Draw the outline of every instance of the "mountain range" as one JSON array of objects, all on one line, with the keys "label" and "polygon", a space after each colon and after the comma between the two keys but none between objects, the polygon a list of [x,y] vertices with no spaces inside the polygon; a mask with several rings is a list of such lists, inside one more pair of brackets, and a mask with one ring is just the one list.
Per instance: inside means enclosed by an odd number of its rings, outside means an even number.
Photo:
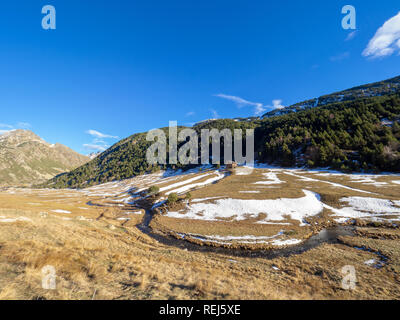
[{"label": "mountain range", "polygon": [[61,144],[49,144],[31,131],[27,130],[12,130],[0,135],[0,185],[29,185],[43,182],[63,172],[69,171],[78,167],[84,164],[90,160],[88,157],[84,156]]}]

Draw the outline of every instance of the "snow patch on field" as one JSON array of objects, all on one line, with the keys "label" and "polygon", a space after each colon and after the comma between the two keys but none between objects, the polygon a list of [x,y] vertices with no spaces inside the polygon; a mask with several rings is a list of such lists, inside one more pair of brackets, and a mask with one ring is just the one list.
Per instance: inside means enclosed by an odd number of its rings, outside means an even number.
[{"label": "snow patch on field", "polygon": [[52,212],[59,213],[71,214],[71,212],[66,210],[56,209],[58,210],[51,210]]},{"label": "snow patch on field", "polygon": [[345,202],[349,206],[339,209],[334,208],[325,204],[324,203],[324,207],[334,212],[334,216],[342,218],[335,219],[336,222],[342,223],[352,218],[374,218],[378,217],[391,216],[395,215],[400,214],[400,207],[394,206],[400,204],[400,201],[394,201],[383,199],[372,198],[364,197],[348,197],[340,199],[341,202]]},{"label": "snow patch on field", "polygon": [[347,176],[352,180],[352,181],[366,185],[372,185],[378,187],[388,185],[388,183],[386,182],[379,182],[375,180],[382,176],[376,175],[357,175],[351,174]]},{"label": "snow patch on field", "polygon": [[272,243],[272,245],[277,246],[284,246],[295,245],[300,243],[303,241],[296,239],[281,240],[277,239],[279,240],[274,240]]},{"label": "snow patch on field", "polygon": [[168,191],[166,194],[167,195],[174,193],[180,194],[190,190],[196,188],[211,184],[216,182],[220,180],[225,177],[225,175],[218,172],[215,172],[216,175],[214,177],[210,178],[205,181],[197,183],[186,185],[180,188]]},{"label": "snow patch on field", "polygon": [[257,185],[267,185],[280,184],[284,182],[282,181],[278,178],[276,173],[274,172],[269,172],[267,173],[263,173],[263,174],[267,179],[267,181],[261,181],[254,183]]},{"label": "snow patch on field", "polygon": [[361,211],[365,211],[377,213],[400,213],[400,208],[393,207],[393,202],[390,200],[372,198],[358,197],[349,197],[347,198],[342,198],[341,201],[343,202],[347,202],[350,206],[356,210]]},{"label": "snow patch on field", "polygon": [[208,176],[212,174],[211,173],[207,173],[207,174],[200,175],[174,184],[169,185],[165,187],[160,188],[160,190],[158,191],[162,192],[179,187],[185,185],[194,181],[199,180]]},{"label": "snow patch on field", "polygon": [[253,171],[255,169],[248,167],[239,167],[235,169],[235,174],[240,176],[245,175],[250,175]]},{"label": "snow patch on field", "polygon": [[371,259],[366,261],[363,263],[369,266],[373,266],[378,262],[374,259]]},{"label": "snow patch on field", "polygon": [[302,181],[309,182],[317,182],[326,183],[331,185],[335,187],[342,188],[350,190],[359,192],[364,193],[372,194],[372,192],[362,190],[353,188],[340,184],[328,181],[311,178],[295,174],[295,173],[287,171],[284,172],[284,173],[298,178]]},{"label": "snow patch on field", "polygon": [[217,200],[213,203],[196,203],[188,206],[188,211],[183,214],[179,212],[168,212],[167,216],[173,218],[179,218],[201,220],[214,221],[227,218],[235,221],[239,221],[251,218],[257,218],[262,213],[268,216],[260,221],[281,221],[286,220],[285,216],[290,216],[291,219],[298,220],[301,224],[305,217],[317,215],[323,210],[323,206],[319,199],[319,196],[315,193],[307,190],[303,190],[305,197],[299,198],[268,200],[252,200],[230,199],[223,199]]}]

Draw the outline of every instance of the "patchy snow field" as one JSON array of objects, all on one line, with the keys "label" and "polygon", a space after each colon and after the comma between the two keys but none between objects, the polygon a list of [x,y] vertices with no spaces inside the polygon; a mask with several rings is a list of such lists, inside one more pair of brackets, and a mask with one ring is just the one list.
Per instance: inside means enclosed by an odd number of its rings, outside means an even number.
[{"label": "patchy snow field", "polygon": [[[360,219],[393,223],[400,221],[400,175],[390,174],[377,175],[361,174],[347,174],[326,170],[285,169],[258,164],[254,168],[244,166],[236,168],[231,175],[223,169],[217,170],[210,166],[193,169],[185,172],[169,170],[135,177],[127,180],[111,182],[80,190],[27,189],[9,188],[3,193],[33,197],[41,200],[27,203],[32,207],[53,206],[47,211],[59,214],[68,214],[72,217],[88,215],[99,205],[110,210],[118,209],[121,214],[114,219],[121,221],[138,221],[145,211],[137,204],[148,197],[145,191],[152,186],[158,186],[160,194],[153,204],[153,209],[163,208],[169,194],[176,193],[183,198],[189,191],[193,197],[185,205],[169,210],[159,217],[158,223],[163,226],[163,219],[175,220],[184,225],[188,233],[200,241],[209,242],[258,244],[263,243],[276,246],[297,244],[308,231],[297,232],[301,229],[308,230],[313,226],[326,222],[346,223],[350,220]],[[294,231],[295,237],[277,236],[279,228],[290,233]],[[202,224],[202,232],[196,232],[195,224]],[[5,217],[1,222],[8,222]]]},{"label": "patchy snow field", "polygon": [[[271,168],[272,167],[259,165],[255,168],[241,167],[237,168],[234,175],[222,180],[217,186],[206,186],[192,193],[194,197],[183,207],[169,210],[157,221],[162,224],[163,219],[171,219],[182,220],[188,230],[194,230],[196,224],[202,221],[210,223],[222,223],[220,229],[223,235],[206,233],[207,227],[203,228],[205,232],[201,234],[195,233],[186,235],[199,241],[215,243],[226,245],[230,243],[253,244],[263,243],[276,246],[294,245],[300,243],[301,239],[291,239],[268,236],[252,235],[250,225],[247,233],[240,231],[242,235],[238,237],[234,231],[230,236],[221,230],[230,222],[233,226],[228,230],[239,230],[239,224],[261,225],[267,228],[281,226],[285,230],[292,231],[299,227],[306,228],[326,222],[346,223],[350,220],[359,219],[392,223],[400,220],[400,188],[397,181],[392,179],[398,175],[345,174],[332,171]],[[172,223],[168,220],[168,226]]]},{"label": "patchy snow field", "polygon": [[265,181],[259,181],[254,184],[263,185],[267,185],[280,184],[284,182],[282,181],[278,178],[276,173],[271,171],[272,172],[263,173],[267,180]]},{"label": "patchy snow field", "polygon": [[292,220],[297,220],[302,224],[305,217],[316,215],[323,210],[323,206],[316,194],[307,190],[303,190],[305,197],[295,199],[259,200],[223,199],[214,201],[214,203],[197,203],[189,205],[184,212],[168,212],[167,217],[202,220],[215,221],[219,219],[229,219],[233,221],[238,221],[245,220],[249,218],[257,218],[262,212],[267,216],[260,221],[264,221],[273,222],[286,220],[288,215]]}]

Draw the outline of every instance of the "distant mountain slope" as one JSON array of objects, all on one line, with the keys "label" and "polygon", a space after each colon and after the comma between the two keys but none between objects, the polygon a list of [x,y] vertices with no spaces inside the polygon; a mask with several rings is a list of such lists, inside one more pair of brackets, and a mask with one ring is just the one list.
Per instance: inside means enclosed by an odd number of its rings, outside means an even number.
[{"label": "distant mountain slope", "polygon": [[[111,181],[129,178],[133,176],[168,168],[177,169],[191,167],[179,164],[173,165],[163,165],[157,166],[149,165],[146,160],[146,154],[148,147],[153,143],[146,141],[146,133],[139,133],[131,136],[120,141],[96,157],[88,163],[74,170],[59,175],[43,184],[42,187],[63,188],[82,188]],[[208,129],[215,128],[220,129],[229,128],[233,129],[238,128],[244,129],[249,128],[254,128],[258,125],[250,122],[248,123],[238,122],[231,119],[221,119],[202,122],[192,128],[199,132],[199,138],[201,129]],[[168,128],[160,128],[165,132],[168,138]],[[178,127],[178,132],[184,128],[186,127]]]},{"label": "distant mountain slope", "polygon": [[58,144],[53,145],[46,142],[32,132],[27,130],[14,130],[0,135],[0,185],[27,185],[39,183],[47,180],[58,174],[75,168],[87,162],[89,158],[79,154],[64,145]]},{"label": "distant mountain slope", "polygon": [[150,144],[145,139],[146,135],[142,133],[123,139],[102,153],[86,164],[70,172],[62,174],[48,181],[45,185],[50,187],[61,188],[69,187],[74,188],[80,188],[115,180],[128,178],[145,172],[149,167],[146,162],[146,152],[147,148]]},{"label": "distant mountain slope", "polygon": [[[238,121],[234,119],[221,119],[202,122],[192,127],[199,132],[203,129],[255,129],[255,150],[259,160],[285,166],[328,167],[344,171],[363,171],[367,172],[384,171],[400,172],[400,93],[385,92],[381,86],[373,84],[352,89],[354,100],[349,96],[343,101],[303,109],[283,115],[245,121]],[[122,140],[85,165],[70,172],[59,175],[41,186],[45,187],[64,188],[81,188],[110,181],[127,178],[147,172],[158,170],[166,166],[149,166],[146,161],[146,151],[151,143],[146,141],[146,133],[139,133]],[[358,93],[364,90],[377,90],[375,96],[360,98]],[[175,165],[170,167],[179,168],[184,166]]]},{"label": "distant mountain slope", "polygon": [[373,83],[356,87],[317,98],[301,102],[285,108],[271,111],[263,115],[262,118],[266,118],[290,113],[334,103],[339,102],[353,101],[359,99],[392,94],[400,91],[400,76],[383,81]]}]

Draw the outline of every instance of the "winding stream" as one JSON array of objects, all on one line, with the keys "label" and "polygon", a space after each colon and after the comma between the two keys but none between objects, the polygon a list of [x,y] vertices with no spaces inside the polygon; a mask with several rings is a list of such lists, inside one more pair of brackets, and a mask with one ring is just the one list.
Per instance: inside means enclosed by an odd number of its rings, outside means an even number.
[{"label": "winding stream", "polygon": [[[220,247],[215,247],[193,243],[183,239],[178,239],[172,236],[154,232],[150,226],[153,216],[152,210],[146,206],[143,221],[136,226],[141,232],[149,236],[162,244],[175,247],[184,250],[196,252],[215,253],[238,257],[246,257],[272,259],[283,257],[289,257],[293,255],[298,255],[317,247],[325,243],[330,244],[335,244],[342,243],[338,238],[342,236],[356,236],[354,227],[350,226],[340,225],[324,229],[299,244],[282,248],[263,250],[256,250],[232,248]],[[389,258],[380,253],[364,247],[350,246],[348,247],[375,254],[379,261],[373,266],[379,269],[384,267],[387,263]],[[95,206],[104,207],[103,205],[97,204],[90,201],[88,204]]]},{"label": "winding stream", "polygon": [[189,251],[206,252],[211,252],[225,254],[232,256],[249,257],[272,259],[280,257],[288,257],[292,255],[300,254],[309,250],[317,247],[325,243],[333,244],[341,242],[337,239],[341,236],[354,236],[354,228],[350,226],[338,226],[328,229],[324,229],[317,234],[312,236],[300,244],[279,249],[261,250],[232,249],[223,247],[214,247],[192,243],[185,240],[180,240],[174,237],[162,234],[156,233],[149,226],[153,216],[152,211],[147,209],[142,223],[137,226],[141,231],[159,242],[169,246],[173,246],[181,249],[185,249]]}]

